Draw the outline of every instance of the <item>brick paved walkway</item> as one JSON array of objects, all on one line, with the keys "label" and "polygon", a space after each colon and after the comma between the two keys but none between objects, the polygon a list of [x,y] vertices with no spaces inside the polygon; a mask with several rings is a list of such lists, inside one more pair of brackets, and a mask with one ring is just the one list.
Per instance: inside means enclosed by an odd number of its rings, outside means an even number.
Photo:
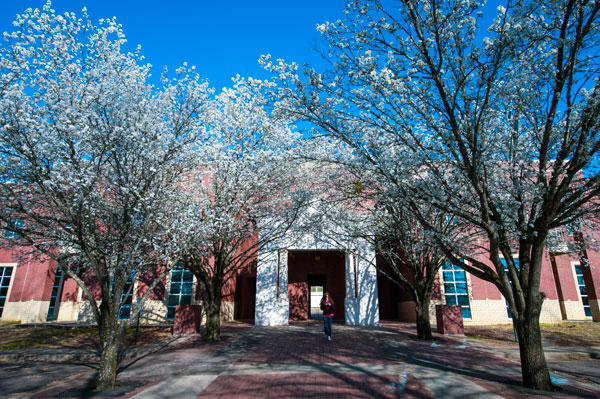
[{"label": "brick paved walkway", "polygon": [[[333,340],[327,342],[318,323],[308,323],[282,327],[226,326],[223,331],[223,342],[208,344],[194,337],[183,343],[124,364],[118,376],[119,390],[97,394],[97,397],[153,398],[278,398],[408,398],[507,399],[531,397],[592,398],[600,397],[600,385],[588,381],[552,376],[561,391],[540,396],[522,388],[519,364],[473,347],[466,340],[449,338],[436,335],[433,343],[418,341],[415,336],[414,326],[399,323],[387,324],[381,328],[334,325]],[[39,390],[32,396],[41,398],[62,397],[96,397],[83,386],[95,376],[91,373],[86,377],[44,390]]]}]

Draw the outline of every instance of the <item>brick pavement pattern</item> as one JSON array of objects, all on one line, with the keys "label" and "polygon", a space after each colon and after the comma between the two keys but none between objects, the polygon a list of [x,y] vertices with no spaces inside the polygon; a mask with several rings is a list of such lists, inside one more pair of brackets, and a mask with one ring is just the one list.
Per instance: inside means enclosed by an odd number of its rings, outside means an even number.
[{"label": "brick pavement pattern", "polygon": [[[204,399],[245,399],[249,397],[260,398],[323,398],[337,399],[358,398],[398,398],[397,376],[391,375],[342,374],[336,373],[305,373],[303,374],[275,374],[262,376],[250,375],[239,375],[221,376],[197,397]],[[433,398],[424,389],[421,383],[412,376],[407,379],[401,398]]]},{"label": "brick pavement pattern", "polygon": [[331,341],[326,340],[320,323],[313,322],[281,327],[252,327],[248,325],[224,325],[221,342],[206,343],[196,336],[121,365],[118,376],[119,388],[112,392],[93,392],[89,387],[95,376],[94,371],[46,388],[15,395],[35,398],[96,397],[115,397],[139,399],[188,398],[220,399],[237,398],[376,398],[513,399],[533,397],[538,398],[600,398],[600,384],[568,374],[552,375],[559,392],[540,395],[521,387],[520,363],[494,356],[493,350],[481,350],[465,338],[434,335],[434,342],[417,341],[414,324],[389,323],[379,327],[359,327],[335,325]]}]

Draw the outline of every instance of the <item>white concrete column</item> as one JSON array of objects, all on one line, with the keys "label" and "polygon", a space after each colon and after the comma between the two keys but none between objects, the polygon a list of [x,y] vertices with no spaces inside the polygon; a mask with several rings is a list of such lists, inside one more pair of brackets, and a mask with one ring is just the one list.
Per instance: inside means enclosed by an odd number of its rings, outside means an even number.
[{"label": "white concrete column", "polygon": [[256,292],[255,321],[255,325],[265,326],[288,325],[289,321],[288,277],[288,253],[286,249],[270,252],[259,252],[258,256]]},{"label": "white concrete column", "polygon": [[345,325],[360,325],[359,314],[359,303],[357,290],[358,288],[357,274],[358,262],[357,257],[355,252],[351,250],[347,250],[345,253],[345,294],[346,292],[345,301]]},{"label": "white concrete column", "polygon": [[379,311],[377,285],[377,275],[375,266],[375,249],[368,246],[364,246],[356,250],[346,251],[346,288],[345,311],[345,321],[347,325],[379,325]]}]

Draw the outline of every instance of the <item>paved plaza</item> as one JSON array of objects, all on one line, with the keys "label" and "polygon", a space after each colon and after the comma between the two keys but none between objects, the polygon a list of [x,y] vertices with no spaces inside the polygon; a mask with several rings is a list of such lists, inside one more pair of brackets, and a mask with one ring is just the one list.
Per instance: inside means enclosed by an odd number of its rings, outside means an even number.
[{"label": "paved plaza", "polygon": [[[313,322],[282,327],[257,327],[241,324],[228,324],[223,327],[223,341],[216,343],[205,343],[197,336],[180,337],[122,361],[118,376],[118,387],[113,391],[98,393],[91,389],[97,373],[97,362],[80,360],[59,363],[60,353],[54,361],[7,361],[0,363],[0,391],[3,397],[60,398],[76,397],[169,398],[458,398],[495,398],[554,397],[561,398],[600,397],[600,360],[589,359],[598,356],[597,349],[564,352],[549,350],[547,356],[553,370],[552,377],[558,389],[555,393],[540,395],[522,388],[519,363],[510,359],[519,358],[514,348],[492,347],[470,339],[436,335],[433,343],[416,340],[414,325],[398,323],[385,323],[380,327],[355,327],[335,325],[331,342],[326,340],[319,323]],[[6,351],[0,354],[0,359],[6,359]],[[578,360],[577,352],[587,360]]]}]

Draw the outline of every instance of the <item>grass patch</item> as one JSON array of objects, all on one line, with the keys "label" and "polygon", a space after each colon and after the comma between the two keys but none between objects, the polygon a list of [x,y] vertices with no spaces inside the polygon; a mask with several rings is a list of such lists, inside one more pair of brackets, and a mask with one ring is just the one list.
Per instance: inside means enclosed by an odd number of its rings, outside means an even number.
[{"label": "grass patch", "polygon": [[[589,321],[584,321],[580,322],[563,322],[554,324],[544,323],[540,324],[542,334],[543,346],[549,346],[569,347],[580,346],[600,346],[600,323],[596,323]],[[465,335],[475,339],[484,340],[493,344],[514,345],[514,331],[512,325],[488,325],[486,326],[465,326]]]},{"label": "grass patch", "polygon": [[[13,323],[0,323],[0,350],[9,350],[33,348],[73,348],[96,349],[100,347],[97,326],[86,326],[24,325]],[[128,328],[121,340],[121,348],[146,345],[171,336],[171,327],[140,326],[136,343],[135,336],[135,327]]]},{"label": "grass patch", "polygon": [[0,320],[0,326],[3,325],[17,325],[22,323],[18,320]]}]

